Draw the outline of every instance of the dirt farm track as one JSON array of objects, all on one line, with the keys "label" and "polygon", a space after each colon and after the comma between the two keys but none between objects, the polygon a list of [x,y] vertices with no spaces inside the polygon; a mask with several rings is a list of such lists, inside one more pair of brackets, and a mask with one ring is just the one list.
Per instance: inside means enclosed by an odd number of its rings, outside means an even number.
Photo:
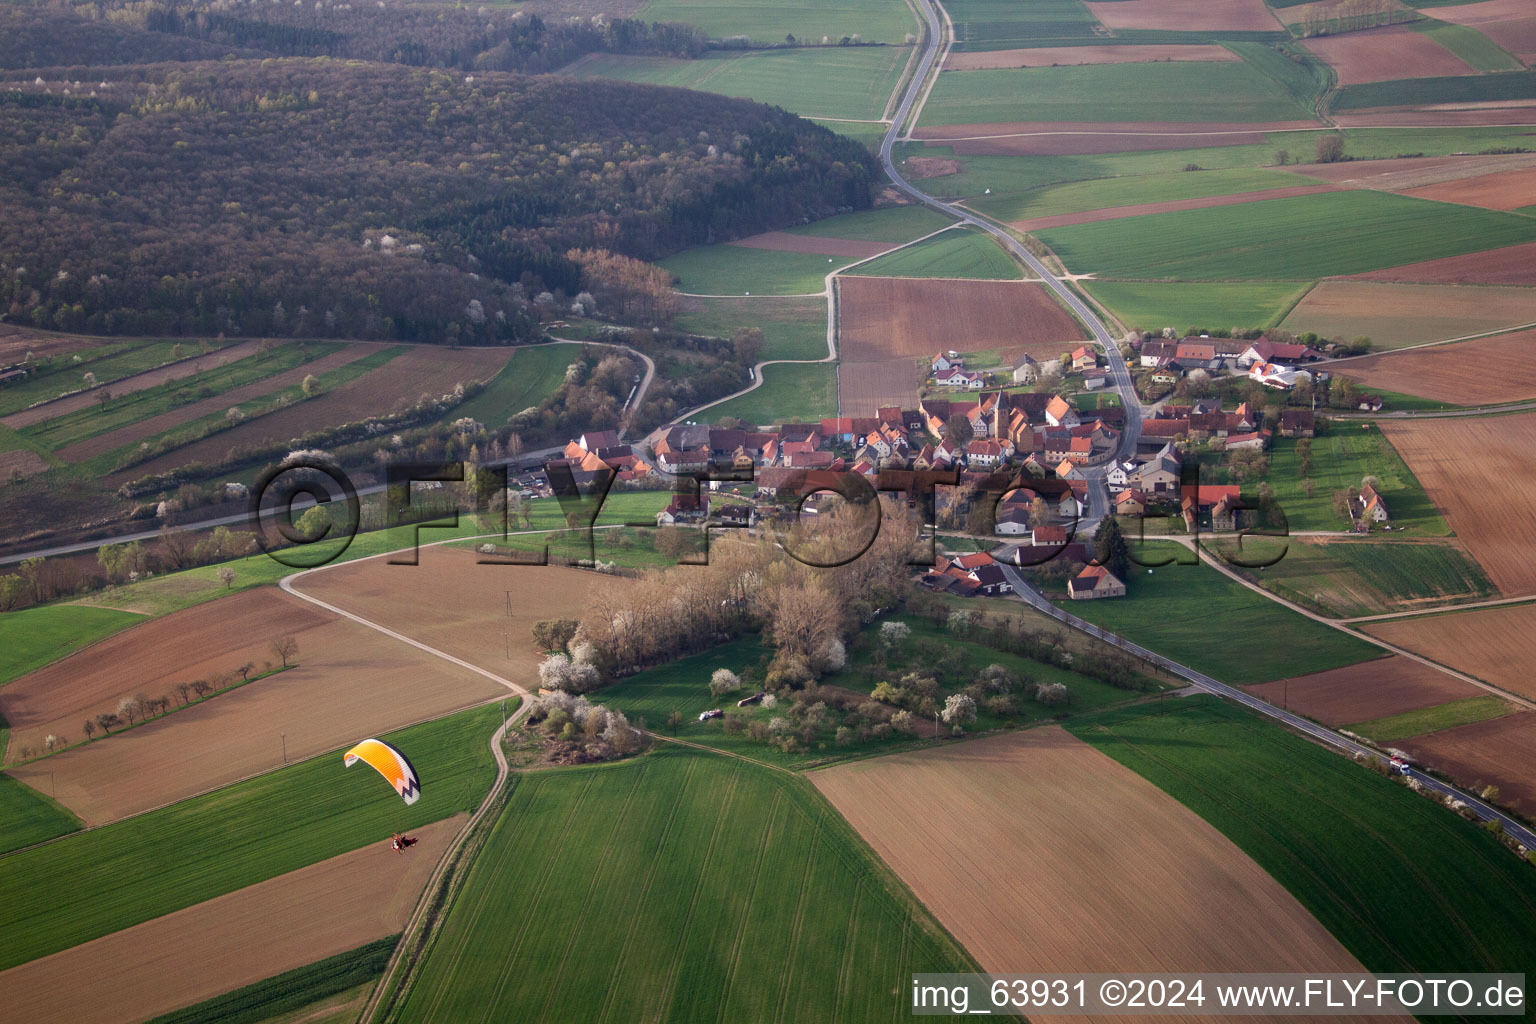
[{"label": "dirt farm track", "polygon": [[1499,687],[1536,700],[1536,682],[1529,668],[1536,661],[1536,604],[1518,604],[1417,618],[1413,617],[1362,624],[1366,632]]},{"label": "dirt farm track", "polygon": [[[1280,885],[1212,826],[1138,775],[1055,726],[981,739],[933,751],[895,755],[811,772],[811,780],[987,971],[1356,971],[1359,963]],[[1032,1021],[1073,1020],[1031,1014]]]},{"label": "dirt farm track", "polygon": [[1536,449],[1536,412],[1500,417],[1383,422],[1381,428],[1457,535],[1505,597],[1536,593],[1536,480],[1520,469],[1530,466],[1530,453]]},{"label": "dirt farm track", "polygon": [[382,841],[271,879],[0,973],[8,1019],[36,1024],[129,1024],[172,1011],[394,934],[402,928],[435,863],[465,818],[461,815],[416,829],[420,843],[405,855],[396,854]]}]

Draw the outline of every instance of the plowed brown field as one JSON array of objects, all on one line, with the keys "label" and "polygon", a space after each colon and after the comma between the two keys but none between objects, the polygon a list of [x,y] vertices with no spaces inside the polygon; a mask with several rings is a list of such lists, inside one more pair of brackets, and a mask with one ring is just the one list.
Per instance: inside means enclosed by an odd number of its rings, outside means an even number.
[{"label": "plowed brown field", "polygon": [[968,52],[951,52],[944,62],[945,70],[957,71],[1096,64],[1177,61],[1236,61],[1240,59],[1234,52],[1217,45],[1133,45],[1101,45],[1050,47]]},{"label": "plowed brown field", "polygon": [[[1371,282],[1354,279],[1326,279],[1308,293],[1287,316],[1281,326],[1293,332],[1313,331],[1329,337],[1369,336],[1378,348],[1393,348],[1536,323],[1536,289],[1516,287],[1477,287]],[[1495,377],[1487,364],[1480,367],[1486,377]],[[1421,383],[1427,387],[1437,383],[1428,376]],[[1520,367],[1509,367],[1510,372],[1520,376]],[[1340,368],[1346,371],[1353,363],[1343,363]],[[1409,393],[1420,394],[1420,389],[1409,389]],[[1507,369],[1499,365],[1498,374]]]},{"label": "plowed brown field", "polygon": [[580,618],[590,607],[592,596],[600,591],[628,585],[628,580],[570,568],[476,564],[478,556],[469,550],[441,547],[422,547],[419,566],[392,565],[383,557],[350,562],[307,575],[294,583],[296,589],[533,689],[537,686],[536,668],[541,656],[533,648],[529,632],[535,621],[554,618]]},{"label": "plowed brown field", "polygon": [[1536,713],[1526,712],[1448,729],[1393,743],[1428,766],[1444,772],[1475,793],[1488,784],[1496,785],[1500,791],[1499,802],[1527,816],[1536,814]]},{"label": "plowed brown field", "polygon": [[[387,732],[508,693],[499,683],[351,621],[336,619],[301,633],[297,667],[231,691],[149,724],[10,770],[11,774],[43,792],[51,793],[89,824],[100,824],[197,794],[280,765],[285,751],[289,762],[332,750],[361,737]],[[140,661],[165,657],[164,649],[144,649],[133,654]],[[511,642],[529,648],[525,628]],[[80,739],[79,722],[67,729],[71,740]]]},{"label": "plowed brown field", "polygon": [[356,361],[376,351],[379,346],[367,344],[352,344],[343,349],[287,371],[169,411],[96,436],[59,450],[59,456],[69,462],[77,462],[156,435],[204,416],[222,412],[247,401],[300,385],[305,377],[311,374],[319,375]]},{"label": "plowed brown field", "polygon": [[1337,190],[1336,186],[1328,184],[1294,186],[1234,194],[1122,206],[1014,221],[1009,226],[1028,232],[1075,224],[1088,223],[1141,215],[1235,205],[1266,200],[1309,195]]},{"label": "plowed brown field", "polygon": [[11,752],[23,745],[37,747],[48,732],[57,732],[79,741],[82,719],[115,710],[120,699],[142,692],[152,697],[169,696],[176,700],[173,685],[236,671],[243,663],[254,662],[259,672],[265,662],[278,662],[269,644],[286,633],[296,636],[306,657],[317,652],[310,651],[304,634],[334,620],[330,614],[270,587],[254,589],[148,621],[106,639],[0,688],[0,712],[11,725]]},{"label": "plowed brown field", "polygon": [[191,461],[218,463],[234,445],[286,440],[316,429],[346,423],[389,412],[426,395],[436,398],[451,391],[456,384],[492,378],[512,356],[511,348],[448,349],[431,345],[414,347],[383,365],[312,400],[305,401],[187,445],[113,476],[112,483],[165,471]]},{"label": "plowed brown field", "polygon": [[1525,206],[1536,205],[1536,167],[1527,167],[1431,185],[1410,190],[1407,194],[1423,198],[1500,210],[1514,210]]},{"label": "plowed brown field", "polygon": [[842,416],[874,416],[879,408],[893,406],[913,408],[917,399],[917,383],[921,370],[918,360],[908,357],[862,362],[842,362],[838,369],[839,400]]},{"label": "plowed brown field", "polygon": [[[141,391],[168,381],[180,379],[257,354],[260,344],[254,340],[235,344],[212,352],[146,371],[110,383],[107,387],[113,396],[119,397]],[[0,424],[16,429],[92,406],[96,403],[99,392],[86,390],[43,405],[32,407],[6,416]]]},{"label": "plowed brown field", "polygon": [[1267,701],[1331,725],[1343,725],[1434,706],[1462,698],[1482,695],[1484,691],[1430,666],[1397,654],[1379,659],[1283,681],[1276,681],[1245,687],[1249,691]]},{"label": "plowed brown field", "polygon": [[930,356],[937,350],[973,351],[996,348],[1009,348],[1051,358],[1087,337],[1079,324],[1039,283],[962,280],[845,277],[838,280],[839,297],[838,310],[841,354],[848,363],[879,361],[898,356]]},{"label": "plowed brown field", "polygon": [[1526,471],[1536,446],[1536,412],[1485,419],[1455,418],[1410,422],[1382,421],[1381,428],[1462,542],[1485,570],[1489,578],[1507,597],[1536,593],[1536,477]]},{"label": "plowed brown field", "polygon": [[[1378,388],[1463,405],[1516,401],[1536,397],[1536,362],[1530,358],[1536,347],[1536,330],[1516,333],[1353,360],[1334,365],[1335,372],[1353,379],[1366,389]],[[1489,367],[1498,367],[1497,372],[1489,372]]]},{"label": "plowed brown field", "polygon": [[1186,31],[1195,26],[1207,31],[1279,31],[1282,27],[1261,0],[1111,0],[1104,2],[1087,1],[1087,5],[1094,17],[1110,29],[1144,29]]},{"label": "plowed brown field", "polygon": [[1426,35],[1400,25],[1368,30],[1313,37],[1307,40],[1307,47],[1334,68],[1340,86],[1415,77],[1453,76],[1475,74],[1476,70]]},{"label": "plowed brown field", "polygon": [[29,450],[22,449],[12,451],[0,452],[0,484],[8,483],[14,474],[19,472],[24,478],[47,469],[49,464],[35,453]]},{"label": "plowed brown field", "polygon": [[1457,284],[1468,283],[1518,285],[1536,285],[1536,242],[1400,266],[1352,276],[1351,280]]},{"label": "plowed brown field", "polygon": [[1473,27],[1482,32],[1499,45],[1529,63],[1536,58],[1536,14],[1528,0],[1485,0],[1485,2],[1454,6],[1435,10],[1434,15],[1437,19]]},{"label": "plowed brown field", "polygon": [[1444,126],[1476,126],[1523,125],[1536,122],[1536,101],[1527,100],[1459,104],[1442,104],[1425,107],[1337,113],[1329,116],[1341,127]]},{"label": "plowed brown field", "polygon": [[0,324],[0,365],[22,360],[29,351],[37,358],[54,355],[64,352],[81,351],[109,343],[107,339],[54,334],[42,334],[10,324]]},{"label": "plowed brown field", "polygon": [[1536,680],[1529,668],[1536,660],[1536,604],[1524,604],[1359,624],[1367,633],[1527,698],[1536,699]]},{"label": "plowed brown field", "polygon": [[[1210,824],[1138,775],[1057,727],[1045,727],[917,753],[895,755],[832,767],[808,776],[987,971],[1355,971],[1359,964],[1288,892]],[[1031,1021],[1072,1020],[1030,1013]]]},{"label": "plowed brown field", "polygon": [[751,248],[824,255],[854,259],[868,258],[894,248],[898,244],[802,235],[776,231],[763,233],[738,240],[729,244]]},{"label": "plowed brown field", "polygon": [[1536,164],[1536,153],[1494,155],[1417,157],[1302,165],[1294,168],[1294,173],[1352,187],[1392,190],[1403,190],[1466,178],[1478,177],[1496,172],[1523,168]]},{"label": "plowed brown field", "polygon": [[390,850],[386,837],[371,845],[271,879],[0,973],[9,1019],[37,1024],[131,1024],[175,1010],[397,933],[402,929],[436,862],[464,820],[462,815],[426,826],[413,833],[421,842],[402,855]]}]

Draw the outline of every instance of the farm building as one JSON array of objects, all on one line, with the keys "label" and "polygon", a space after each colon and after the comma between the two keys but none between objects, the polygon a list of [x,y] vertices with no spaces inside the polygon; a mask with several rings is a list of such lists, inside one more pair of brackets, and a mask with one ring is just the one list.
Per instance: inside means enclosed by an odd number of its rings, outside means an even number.
[{"label": "farm building", "polygon": [[1068,595],[1073,600],[1089,600],[1124,596],[1126,592],[1125,584],[1102,566],[1086,566],[1078,575],[1068,582]]},{"label": "farm building", "polygon": [[1033,383],[1039,376],[1039,362],[1026,353],[1012,369],[1011,376],[1014,383],[1019,384]]}]

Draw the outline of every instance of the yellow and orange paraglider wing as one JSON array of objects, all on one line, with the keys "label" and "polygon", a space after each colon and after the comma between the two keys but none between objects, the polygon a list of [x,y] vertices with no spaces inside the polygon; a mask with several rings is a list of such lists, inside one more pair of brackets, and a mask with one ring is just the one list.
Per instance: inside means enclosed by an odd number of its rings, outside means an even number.
[{"label": "yellow and orange paraglider wing", "polygon": [[396,748],[371,737],[360,742],[344,755],[345,766],[349,767],[358,761],[363,761],[379,772],[395,789],[407,805],[413,804],[420,797],[420,785],[414,770],[407,759]]}]

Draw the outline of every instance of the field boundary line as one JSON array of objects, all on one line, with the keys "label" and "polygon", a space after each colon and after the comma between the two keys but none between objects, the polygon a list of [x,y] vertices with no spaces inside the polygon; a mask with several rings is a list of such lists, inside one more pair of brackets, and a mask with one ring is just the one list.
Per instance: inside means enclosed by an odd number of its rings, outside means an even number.
[{"label": "field boundary line", "polygon": [[[1391,356],[1400,353],[1453,344],[1519,332],[1536,328],[1536,321],[1458,337],[1420,343],[1361,355],[1319,360],[1315,365],[1343,363],[1361,359]],[[1486,408],[1481,405],[1473,408]],[[1388,284],[1392,282],[1381,282]]]},{"label": "field boundary line", "polygon": [[1487,608],[1531,603],[1536,601],[1536,595],[1523,595],[1457,605],[1448,605],[1437,608],[1412,610],[1339,619],[1338,622],[1350,624],[1362,622],[1388,621],[1396,619],[1419,618]]}]

